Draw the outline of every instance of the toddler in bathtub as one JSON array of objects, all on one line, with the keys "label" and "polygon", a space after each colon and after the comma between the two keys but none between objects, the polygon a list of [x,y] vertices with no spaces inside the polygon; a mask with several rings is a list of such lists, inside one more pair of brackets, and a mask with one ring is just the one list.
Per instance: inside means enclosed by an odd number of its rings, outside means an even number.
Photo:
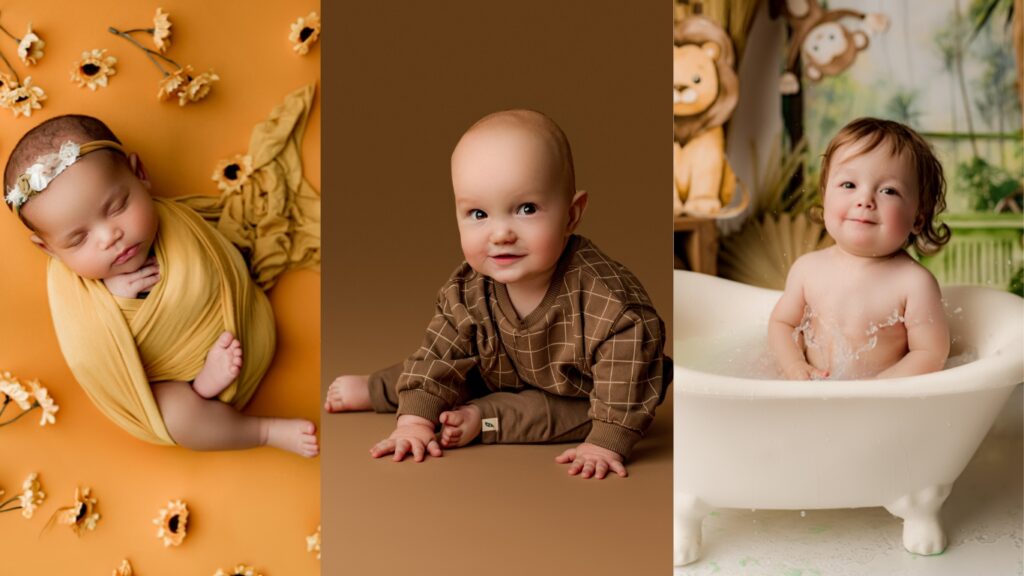
[{"label": "toddler in bathtub", "polygon": [[[588,202],[586,192],[576,190],[571,152],[566,136],[550,118],[532,110],[509,110],[485,116],[462,136],[451,157],[451,170],[457,221],[465,260],[438,293],[436,310],[421,348],[403,363],[367,376],[340,376],[327,390],[327,411],[371,410],[399,413],[394,433],[371,448],[374,458],[390,454],[399,462],[408,454],[418,461],[479,439],[486,443],[582,442],[555,458],[574,476],[602,478],[611,472],[626,476],[624,461],[651,423],[667,384],[663,375],[664,326],[640,283],[625,267],[609,258],[587,239],[573,234]],[[440,424],[440,442],[434,434]]]},{"label": "toddler in bathtub", "polygon": [[32,231],[31,241],[51,257],[46,274],[51,313],[61,350],[72,372],[91,400],[113,422],[140,439],[157,444],[176,444],[198,450],[227,450],[269,445],[311,458],[319,452],[314,423],[307,420],[248,416],[239,412],[254,393],[273,356],[275,337],[273,312],[265,295],[252,279],[240,253],[227,239],[183,203],[150,196],[151,185],[139,156],[126,152],[112,131],[98,119],[76,114],[48,119],[25,134],[12,151],[5,168],[5,202],[16,217]]},{"label": "toddler in bathtub", "polygon": [[788,274],[785,291],[769,317],[769,346],[785,379],[852,379],[901,377],[937,371],[943,367],[949,351],[949,334],[939,287],[934,276],[903,250],[912,244],[923,254],[933,253],[950,240],[950,232],[946,224],[936,225],[934,219],[945,207],[942,167],[926,142],[916,132],[901,123],[863,117],[848,124],[832,139],[823,157],[820,182],[825,227],[836,245],[799,257]]}]

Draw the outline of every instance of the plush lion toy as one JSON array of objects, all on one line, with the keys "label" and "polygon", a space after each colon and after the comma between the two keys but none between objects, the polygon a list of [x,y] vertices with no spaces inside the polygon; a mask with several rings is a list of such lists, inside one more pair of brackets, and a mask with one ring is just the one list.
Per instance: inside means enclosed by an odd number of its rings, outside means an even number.
[{"label": "plush lion toy", "polygon": [[674,30],[673,81],[674,149],[674,215],[689,214],[720,218],[734,215],[744,208],[748,199],[741,199],[742,205],[724,212],[721,207],[730,203],[737,188],[736,178],[725,156],[725,137],[722,125],[728,120],[736,106],[739,94],[739,81],[734,68],[735,60],[732,42],[724,30],[708,18],[692,15],[677,23]]}]

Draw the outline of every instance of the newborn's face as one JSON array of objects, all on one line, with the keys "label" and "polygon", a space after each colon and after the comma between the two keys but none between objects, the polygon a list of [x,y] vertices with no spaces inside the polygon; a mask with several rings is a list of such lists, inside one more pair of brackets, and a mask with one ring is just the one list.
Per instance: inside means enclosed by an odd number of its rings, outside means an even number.
[{"label": "newborn's face", "polygon": [[452,156],[452,178],[462,250],[467,261],[474,270],[504,284],[535,283],[546,288],[569,235],[569,209],[572,197],[562,181],[562,167],[543,139],[520,127],[499,126],[486,128],[465,134]]},{"label": "newborn's face", "polygon": [[157,231],[157,217],[149,190],[149,183],[136,174],[132,167],[109,151],[101,150],[82,157],[51,182],[48,187],[25,204],[22,210],[23,217],[30,223],[46,251],[60,260],[79,276],[90,279],[103,279],[138,270],[147,258]]}]

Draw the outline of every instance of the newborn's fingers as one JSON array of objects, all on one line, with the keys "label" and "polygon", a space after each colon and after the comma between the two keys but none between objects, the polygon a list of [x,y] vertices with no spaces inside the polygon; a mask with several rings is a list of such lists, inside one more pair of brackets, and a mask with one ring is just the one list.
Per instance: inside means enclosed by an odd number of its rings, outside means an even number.
[{"label": "newborn's fingers", "polygon": [[411,447],[409,441],[404,439],[398,439],[395,443],[394,457],[393,460],[399,462],[403,460],[405,456],[409,453]]},{"label": "newborn's fingers", "polygon": [[414,461],[419,462],[424,461],[425,446],[418,440],[412,440],[410,442],[413,455]]},{"label": "newborn's fingers", "polygon": [[395,448],[393,439],[385,439],[374,445],[370,450],[371,454],[374,458],[378,458],[394,451]]},{"label": "newborn's fingers", "polygon": [[608,469],[608,464],[603,460],[598,462],[596,467],[595,474],[596,479],[603,479],[607,475]]},{"label": "newborn's fingers", "polygon": [[584,461],[580,460],[573,461],[568,470],[568,475],[575,475],[579,474],[583,467],[583,462]]},{"label": "newborn's fingers", "polygon": [[584,463],[581,474],[582,478],[589,478],[593,476],[595,471],[595,465],[594,461],[588,459]]}]

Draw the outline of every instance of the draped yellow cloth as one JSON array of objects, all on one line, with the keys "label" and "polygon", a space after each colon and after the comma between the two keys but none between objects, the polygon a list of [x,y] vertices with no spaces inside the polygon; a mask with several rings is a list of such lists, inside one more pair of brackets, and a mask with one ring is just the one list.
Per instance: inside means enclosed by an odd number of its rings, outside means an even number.
[{"label": "draped yellow cloth", "polygon": [[140,439],[156,444],[174,444],[164,425],[150,387],[151,382],[194,379],[203,366],[209,349],[224,330],[231,331],[242,343],[244,354],[243,370],[238,379],[221,393],[218,399],[240,409],[250,400],[272,359],[275,346],[274,314],[264,292],[254,283],[237,248],[188,207],[171,200],[154,198],[159,224],[154,247],[162,278],[144,300],[126,299],[113,296],[101,281],[82,279],[56,259],[49,260],[48,285],[50,307],[61,350],[74,375],[92,401],[111,420]]},{"label": "draped yellow cloth", "polygon": [[307,267],[320,269],[320,195],[303,176],[301,160],[301,145],[314,93],[314,85],[309,85],[288,95],[282,103],[274,108],[268,119],[256,126],[252,133],[248,154],[252,160],[253,172],[238,190],[218,196],[193,196],[178,198],[216,226],[218,230],[240,249],[249,261],[253,277],[264,290],[269,289],[286,269]]}]

